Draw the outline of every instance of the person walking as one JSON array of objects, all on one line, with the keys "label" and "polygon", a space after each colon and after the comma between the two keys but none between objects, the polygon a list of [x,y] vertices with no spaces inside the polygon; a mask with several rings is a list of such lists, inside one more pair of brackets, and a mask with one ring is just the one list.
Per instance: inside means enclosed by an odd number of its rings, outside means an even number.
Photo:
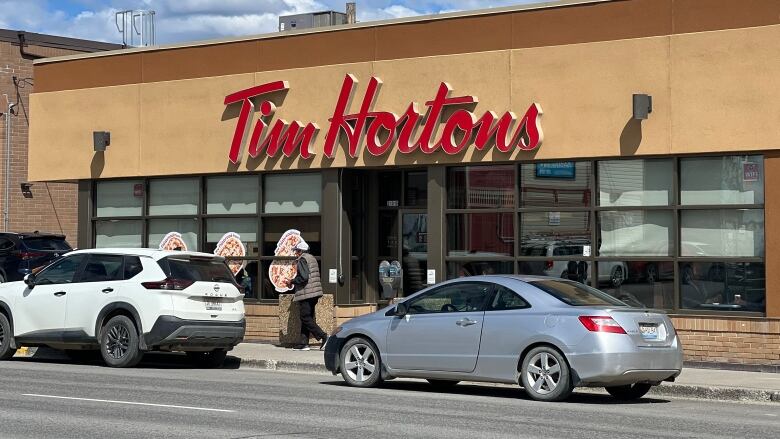
[{"label": "person walking", "polygon": [[289,283],[294,289],[293,301],[299,303],[301,333],[304,338],[303,343],[294,347],[293,350],[309,350],[309,340],[312,336],[321,341],[320,349],[324,349],[328,337],[327,333],[318,326],[315,320],[316,312],[316,305],[319,299],[323,294],[319,267],[315,257],[308,253],[309,247],[305,242],[300,242],[294,248],[294,252],[297,259],[297,274]]}]

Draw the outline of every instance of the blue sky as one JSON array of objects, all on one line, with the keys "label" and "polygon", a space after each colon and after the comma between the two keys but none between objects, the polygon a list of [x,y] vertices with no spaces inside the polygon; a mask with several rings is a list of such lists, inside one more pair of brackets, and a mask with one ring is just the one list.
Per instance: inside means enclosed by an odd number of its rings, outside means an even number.
[{"label": "blue sky", "polygon": [[[328,9],[344,11],[346,0],[129,0],[0,0],[0,28],[20,30],[112,42],[121,42],[121,36],[116,29],[114,15],[117,10],[132,9],[151,9],[156,10],[157,43],[161,44],[272,32],[276,30],[279,15],[308,12]],[[545,0],[357,0],[358,21],[365,21],[521,4],[538,3]]]}]

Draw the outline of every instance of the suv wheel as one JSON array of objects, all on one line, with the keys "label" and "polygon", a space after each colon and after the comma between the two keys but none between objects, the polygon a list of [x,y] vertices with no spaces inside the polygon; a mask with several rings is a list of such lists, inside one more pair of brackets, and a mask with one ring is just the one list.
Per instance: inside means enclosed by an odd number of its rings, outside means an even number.
[{"label": "suv wheel", "polygon": [[563,356],[556,350],[548,346],[541,346],[531,350],[525,357],[521,369],[521,383],[530,398],[540,401],[560,401],[565,399],[572,393],[573,387],[571,383],[569,368]]},{"label": "suv wheel", "polygon": [[200,367],[215,368],[222,366],[227,356],[227,350],[223,349],[216,349],[208,352],[198,352],[190,351],[186,352],[187,357]]},{"label": "suv wheel", "polygon": [[131,319],[123,315],[119,315],[110,319],[103,327],[100,334],[101,355],[108,366],[121,368],[128,367],[133,367],[139,363],[143,355],[139,348],[139,337],[135,325]]},{"label": "suv wheel", "polygon": [[10,347],[11,343],[12,333],[9,321],[5,315],[0,313],[0,360],[7,360],[13,357],[16,352],[16,349]]}]

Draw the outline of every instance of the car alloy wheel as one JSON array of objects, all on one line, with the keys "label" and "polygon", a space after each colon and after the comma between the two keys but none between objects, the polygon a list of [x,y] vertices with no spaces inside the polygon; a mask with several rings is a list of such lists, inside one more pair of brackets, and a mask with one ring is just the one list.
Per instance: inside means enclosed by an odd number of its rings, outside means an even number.
[{"label": "car alloy wheel", "polygon": [[13,357],[17,350],[10,346],[11,342],[12,332],[10,327],[10,323],[5,315],[0,313],[0,360],[7,360]]},{"label": "car alloy wheel", "polygon": [[371,387],[376,385],[381,379],[381,360],[374,344],[366,338],[359,337],[348,340],[341,352],[341,370],[342,376],[349,385],[357,387]]},{"label": "car alloy wheel", "polygon": [[616,267],[613,272],[611,281],[613,287],[618,287],[623,284],[624,278],[624,273],[622,267]]},{"label": "car alloy wheel", "polygon": [[139,336],[134,322],[129,317],[122,315],[116,315],[109,320],[102,328],[100,332],[100,351],[104,361],[108,366],[115,367],[132,367],[139,363],[144,353],[139,348]]},{"label": "car alloy wheel", "polygon": [[551,393],[556,389],[560,380],[560,365],[555,358],[545,352],[541,352],[532,357],[526,372],[528,381],[535,392],[544,395]]},{"label": "car alloy wheel", "polygon": [[113,325],[108,331],[105,349],[112,358],[118,360],[122,359],[127,353],[129,349],[129,344],[130,334],[126,327],[122,325]]}]

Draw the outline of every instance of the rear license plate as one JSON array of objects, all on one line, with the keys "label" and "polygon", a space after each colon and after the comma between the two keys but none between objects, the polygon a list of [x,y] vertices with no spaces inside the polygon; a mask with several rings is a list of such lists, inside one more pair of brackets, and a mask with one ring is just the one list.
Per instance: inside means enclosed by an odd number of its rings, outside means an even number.
[{"label": "rear license plate", "polygon": [[643,338],[649,340],[656,340],[658,337],[658,325],[656,324],[644,323],[640,323],[639,326],[640,332]]},{"label": "rear license plate", "polygon": [[222,309],[222,304],[218,302],[207,302],[209,301],[205,302],[206,308],[206,310],[215,311],[221,311]]}]

